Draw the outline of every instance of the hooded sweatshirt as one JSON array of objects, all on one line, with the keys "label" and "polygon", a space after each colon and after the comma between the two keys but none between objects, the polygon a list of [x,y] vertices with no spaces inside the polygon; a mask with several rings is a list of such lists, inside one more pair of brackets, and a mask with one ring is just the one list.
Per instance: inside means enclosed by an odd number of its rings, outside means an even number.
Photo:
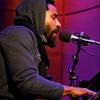
[{"label": "hooded sweatshirt", "polygon": [[48,80],[46,78],[47,71],[49,64],[48,60],[44,46],[43,41],[47,41],[46,40],[43,34],[44,23],[46,8],[46,1],[44,0],[24,0],[18,7],[16,11],[16,15],[14,23],[14,25],[8,27],[3,30],[0,34],[0,100],[35,100],[35,98],[44,98],[54,100],[58,99],[62,96],[63,90],[63,86],[59,83]]}]

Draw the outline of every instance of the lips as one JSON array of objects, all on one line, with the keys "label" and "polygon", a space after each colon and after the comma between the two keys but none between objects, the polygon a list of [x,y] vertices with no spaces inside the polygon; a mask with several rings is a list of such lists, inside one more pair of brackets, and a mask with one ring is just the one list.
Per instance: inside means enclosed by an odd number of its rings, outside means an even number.
[{"label": "lips", "polygon": [[59,28],[57,28],[52,32],[55,33],[57,34],[59,32]]},{"label": "lips", "polygon": [[54,40],[57,36],[57,33],[53,33],[52,37]]},{"label": "lips", "polygon": [[52,39],[55,39],[56,38],[59,31],[58,27],[57,29],[55,29],[52,33]]},{"label": "lips", "polygon": [[59,31],[54,31],[52,35],[52,38],[55,39],[56,38]]},{"label": "lips", "polygon": [[56,38],[59,31],[58,27],[57,29],[55,29],[49,37],[49,38],[54,39]]}]

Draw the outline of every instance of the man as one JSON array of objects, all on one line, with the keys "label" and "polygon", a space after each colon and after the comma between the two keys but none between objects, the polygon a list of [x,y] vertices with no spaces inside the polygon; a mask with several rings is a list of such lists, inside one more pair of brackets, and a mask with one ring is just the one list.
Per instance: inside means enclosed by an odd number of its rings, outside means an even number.
[{"label": "man", "polygon": [[86,94],[95,95],[96,93],[87,89],[67,86],[65,86],[59,83],[51,81],[47,79],[47,72],[49,64],[49,63],[44,46],[44,45],[48,45],[48,46],[52,47],[56,46],[54,41],[61,25],[59,21],[57,19],[57,11],[55,7],[51,1],[50,0],[44,1],[46,0],[24,0],[21,4],[17,9],[16,11],[16,15],[14,23],[14,25],[8,27],[3,30],[0,35],[0,100],[35,100],[36,98],[49,99],[54,100],[59,99],[63,96],[69,95],[76,96],[80,96]]}]

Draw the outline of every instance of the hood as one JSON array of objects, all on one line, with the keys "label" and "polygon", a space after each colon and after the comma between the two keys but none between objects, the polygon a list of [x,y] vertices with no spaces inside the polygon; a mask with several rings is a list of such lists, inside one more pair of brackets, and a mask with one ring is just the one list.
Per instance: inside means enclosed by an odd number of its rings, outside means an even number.
[{"label": "hood", "polygon": [[19,22],[25,22],[25,23],[30,25],[31,29],[35,31],[37,35],[43,34],[44,30],[44,21],[45,23],[44,19],[45,21],[46,6],[46,0],[25,0],[17,7],[16,11],[15,24],[17,22],[21,23]]}]

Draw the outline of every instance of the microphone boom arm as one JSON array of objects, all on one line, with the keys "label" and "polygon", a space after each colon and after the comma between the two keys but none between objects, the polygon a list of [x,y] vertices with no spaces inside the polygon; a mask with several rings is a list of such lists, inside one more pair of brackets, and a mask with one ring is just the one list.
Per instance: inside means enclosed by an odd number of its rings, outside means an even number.
[{"label": "microphone boom arm", "polygon": [[[74,84],[76,83],[73,83],[78,80],[79,82],[79,78],[75,73],[75,68],[78,63],[80,50],[81,50],[81,43],[78,43],[78,46],[76,54],[73,56],[72,55],[73,61],[73,63],[69,71],[70,76],[69,74],[70,84],[72,86],[78,86],[78,83]],[[76,81],[74,81],[74,80],[75,80]]]}]

